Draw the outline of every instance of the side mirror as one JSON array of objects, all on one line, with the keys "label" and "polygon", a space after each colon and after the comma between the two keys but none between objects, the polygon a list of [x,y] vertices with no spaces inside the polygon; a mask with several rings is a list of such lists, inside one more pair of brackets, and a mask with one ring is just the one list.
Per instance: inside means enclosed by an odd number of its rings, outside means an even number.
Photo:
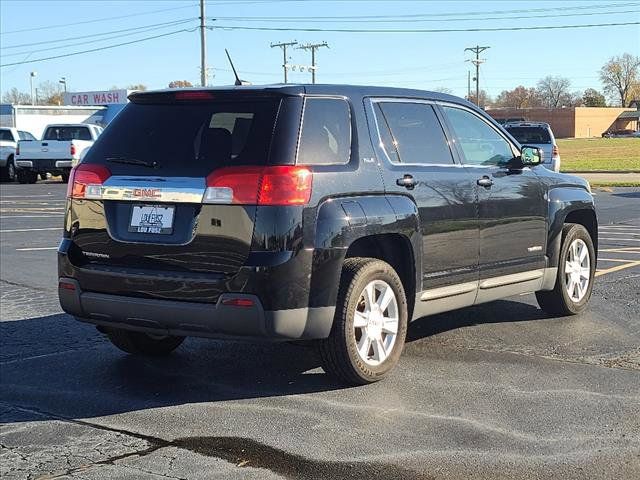
[{"label": "side mirror", "polygon": [[528,146],[524,145],[526,146],[522,146],[521,151],[520,159],[523,166],[532,166],[539,165],[542,160],[542,152],[538,147]]}]

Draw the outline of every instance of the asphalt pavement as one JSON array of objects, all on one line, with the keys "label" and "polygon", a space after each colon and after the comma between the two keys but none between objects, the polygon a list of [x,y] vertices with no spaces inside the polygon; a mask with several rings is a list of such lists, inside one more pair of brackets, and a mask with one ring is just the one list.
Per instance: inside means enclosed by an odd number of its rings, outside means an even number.
[{"label": "asphalt pavement", "polygon": [[79,323],[61,311],[57,301],[56,250],[62,227],[65,185],[50,182],[27,185],[0,185],[0,478],[271,479],[368,479],[627,479],[640,478],[640,189],[625,188],[595,191],[600,224],[598,275],[589,310],[576,317],[551,317],[539,310],[531,294],[418,320],[410,326],[407,345],[399,365],[386,380],[366,387],[344,388],[323,373],[313,349],[295,344],[251,344],[189,339],[169,358],[141,359],[121,353],[90,325]]}]

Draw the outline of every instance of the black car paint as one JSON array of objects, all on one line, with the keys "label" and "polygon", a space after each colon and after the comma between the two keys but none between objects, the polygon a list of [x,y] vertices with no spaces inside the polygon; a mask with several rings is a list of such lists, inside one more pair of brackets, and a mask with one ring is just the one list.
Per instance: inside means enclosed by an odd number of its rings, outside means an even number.
[{"label": "black car paint", "polygon": [[[82,290],[134,297],[208,303],[214,304],[224,292],[256,294],[266,311],[335,306],[341,269],[350,247],[359,239],[380,235],[398,235],[411,245],[416,291],[533,268],[556,265],[561,231],[566,216],[576,210],[593,211],[593,200],[584,181],[536,167],[514,171],[502,168],[476,170],[461,165],[459,152],[452,146],[455,163],[445,167],[418,167],[391,164],[380,150],[372,131],[371,113],[366,100],[371,97],[391,97],[437,101],[464,105],[501,130],[495,121],[466,101],[445,94],[399,89],[321,85],[266,87],[267,93],[277,92],[283,99],[271,148],[270,163],[294,164],[304,95],[342,96],[350,103],[353,130],[350,162],[343,165],[312,166],[314,174],[311,202],[303,207],[183,205],[185,222],[196,218],[191,239],[182,237],[150,239],[141,244],[123,234],[122,226],[111,230],[104,218],[119,219],[118,206],[86,200],[68,200],[65,233],[59,249],[59,276],[76,279]],[[224,244],[206,234],[217,219],[215,208],[255,209],[247,214],[252,221],[242,233]],[[491,175],[496,187],[494,194],[475,184],[479,175]],[[418,182],[412,190],[397,185],[395,181],[406,173],[415,176]],[[528,257],[521,252],[525,245],[540,242],[545,246],[538,256]],[[126,257],[137,251],[149,261],[132,265]],[[248,94],[264,91],[255,86],[227,90]],[[108,266],[100,263],[100,254],[114,257]],[[81,253],[88,249],[97,255],[91,258]]]}]

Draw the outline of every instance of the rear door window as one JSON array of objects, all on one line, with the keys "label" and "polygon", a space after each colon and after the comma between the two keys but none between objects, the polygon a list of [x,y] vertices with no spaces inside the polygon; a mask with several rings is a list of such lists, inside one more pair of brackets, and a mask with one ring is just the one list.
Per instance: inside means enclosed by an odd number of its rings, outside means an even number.
[{"label": "rear door window", "polygon": [[66,126],[55,126],[47,128],[43,140],[59,141],[82,140],[91,141],[92,137],[88,127]]},{"label": "rear door window", "polygon": [[381,102],[376,105],[376,115],[381,133],[383,145],[391,160],[407,164],[453,164],[453,157],[441,125],[431,105],[422,103],[404,102]]},{"label": "rear door window", "polygon": [[[225,101],[201,103],[174,103],[144,104],[130,103],[111,123],[108,130],[100,136],[85,158],[85,162],[105,164],[113,173],[144,175],[151,173],[173,176],[206,176],[216,168],[243,165],[265,165],[268,161],[271,139],[280,100],[275,98],[243,101]],[[117,160],[132,160],[139,163],[156,164],[155,168],[121,163]]]},{"label": "rear door window", "polygon": [[332,98],[308,97],[305,101],[301,135],[298,152],[297,164],[344,164],[349,161],[351,148],[351,122],[349,105],[344,99]]}]

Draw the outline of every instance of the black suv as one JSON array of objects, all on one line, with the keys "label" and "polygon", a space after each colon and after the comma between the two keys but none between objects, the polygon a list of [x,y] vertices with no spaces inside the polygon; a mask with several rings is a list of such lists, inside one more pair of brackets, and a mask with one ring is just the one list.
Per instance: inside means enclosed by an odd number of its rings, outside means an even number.
[{"label": "black suv", "polygon": [[80,320],[97,325],[119,349],[135,354],[159,355],[171,352],[188,336],[280,340],[316,340],[326,370],[353,384],[379,380],[398,362],[410,319],[533,291],[543,309],[554,314],[576,314],[584,309],[591,293],[596,262],[597,222],[589,183],[575,177],[555,173],[541,167],[538,149],[522,146],[486,114],[462,99],[438,93],[390,88],[317,85],[282,85],[278,86],[175,90],[136,93],[75,169],[69,182],[64,237],[59,248],[59,297],[63,309]]}]

